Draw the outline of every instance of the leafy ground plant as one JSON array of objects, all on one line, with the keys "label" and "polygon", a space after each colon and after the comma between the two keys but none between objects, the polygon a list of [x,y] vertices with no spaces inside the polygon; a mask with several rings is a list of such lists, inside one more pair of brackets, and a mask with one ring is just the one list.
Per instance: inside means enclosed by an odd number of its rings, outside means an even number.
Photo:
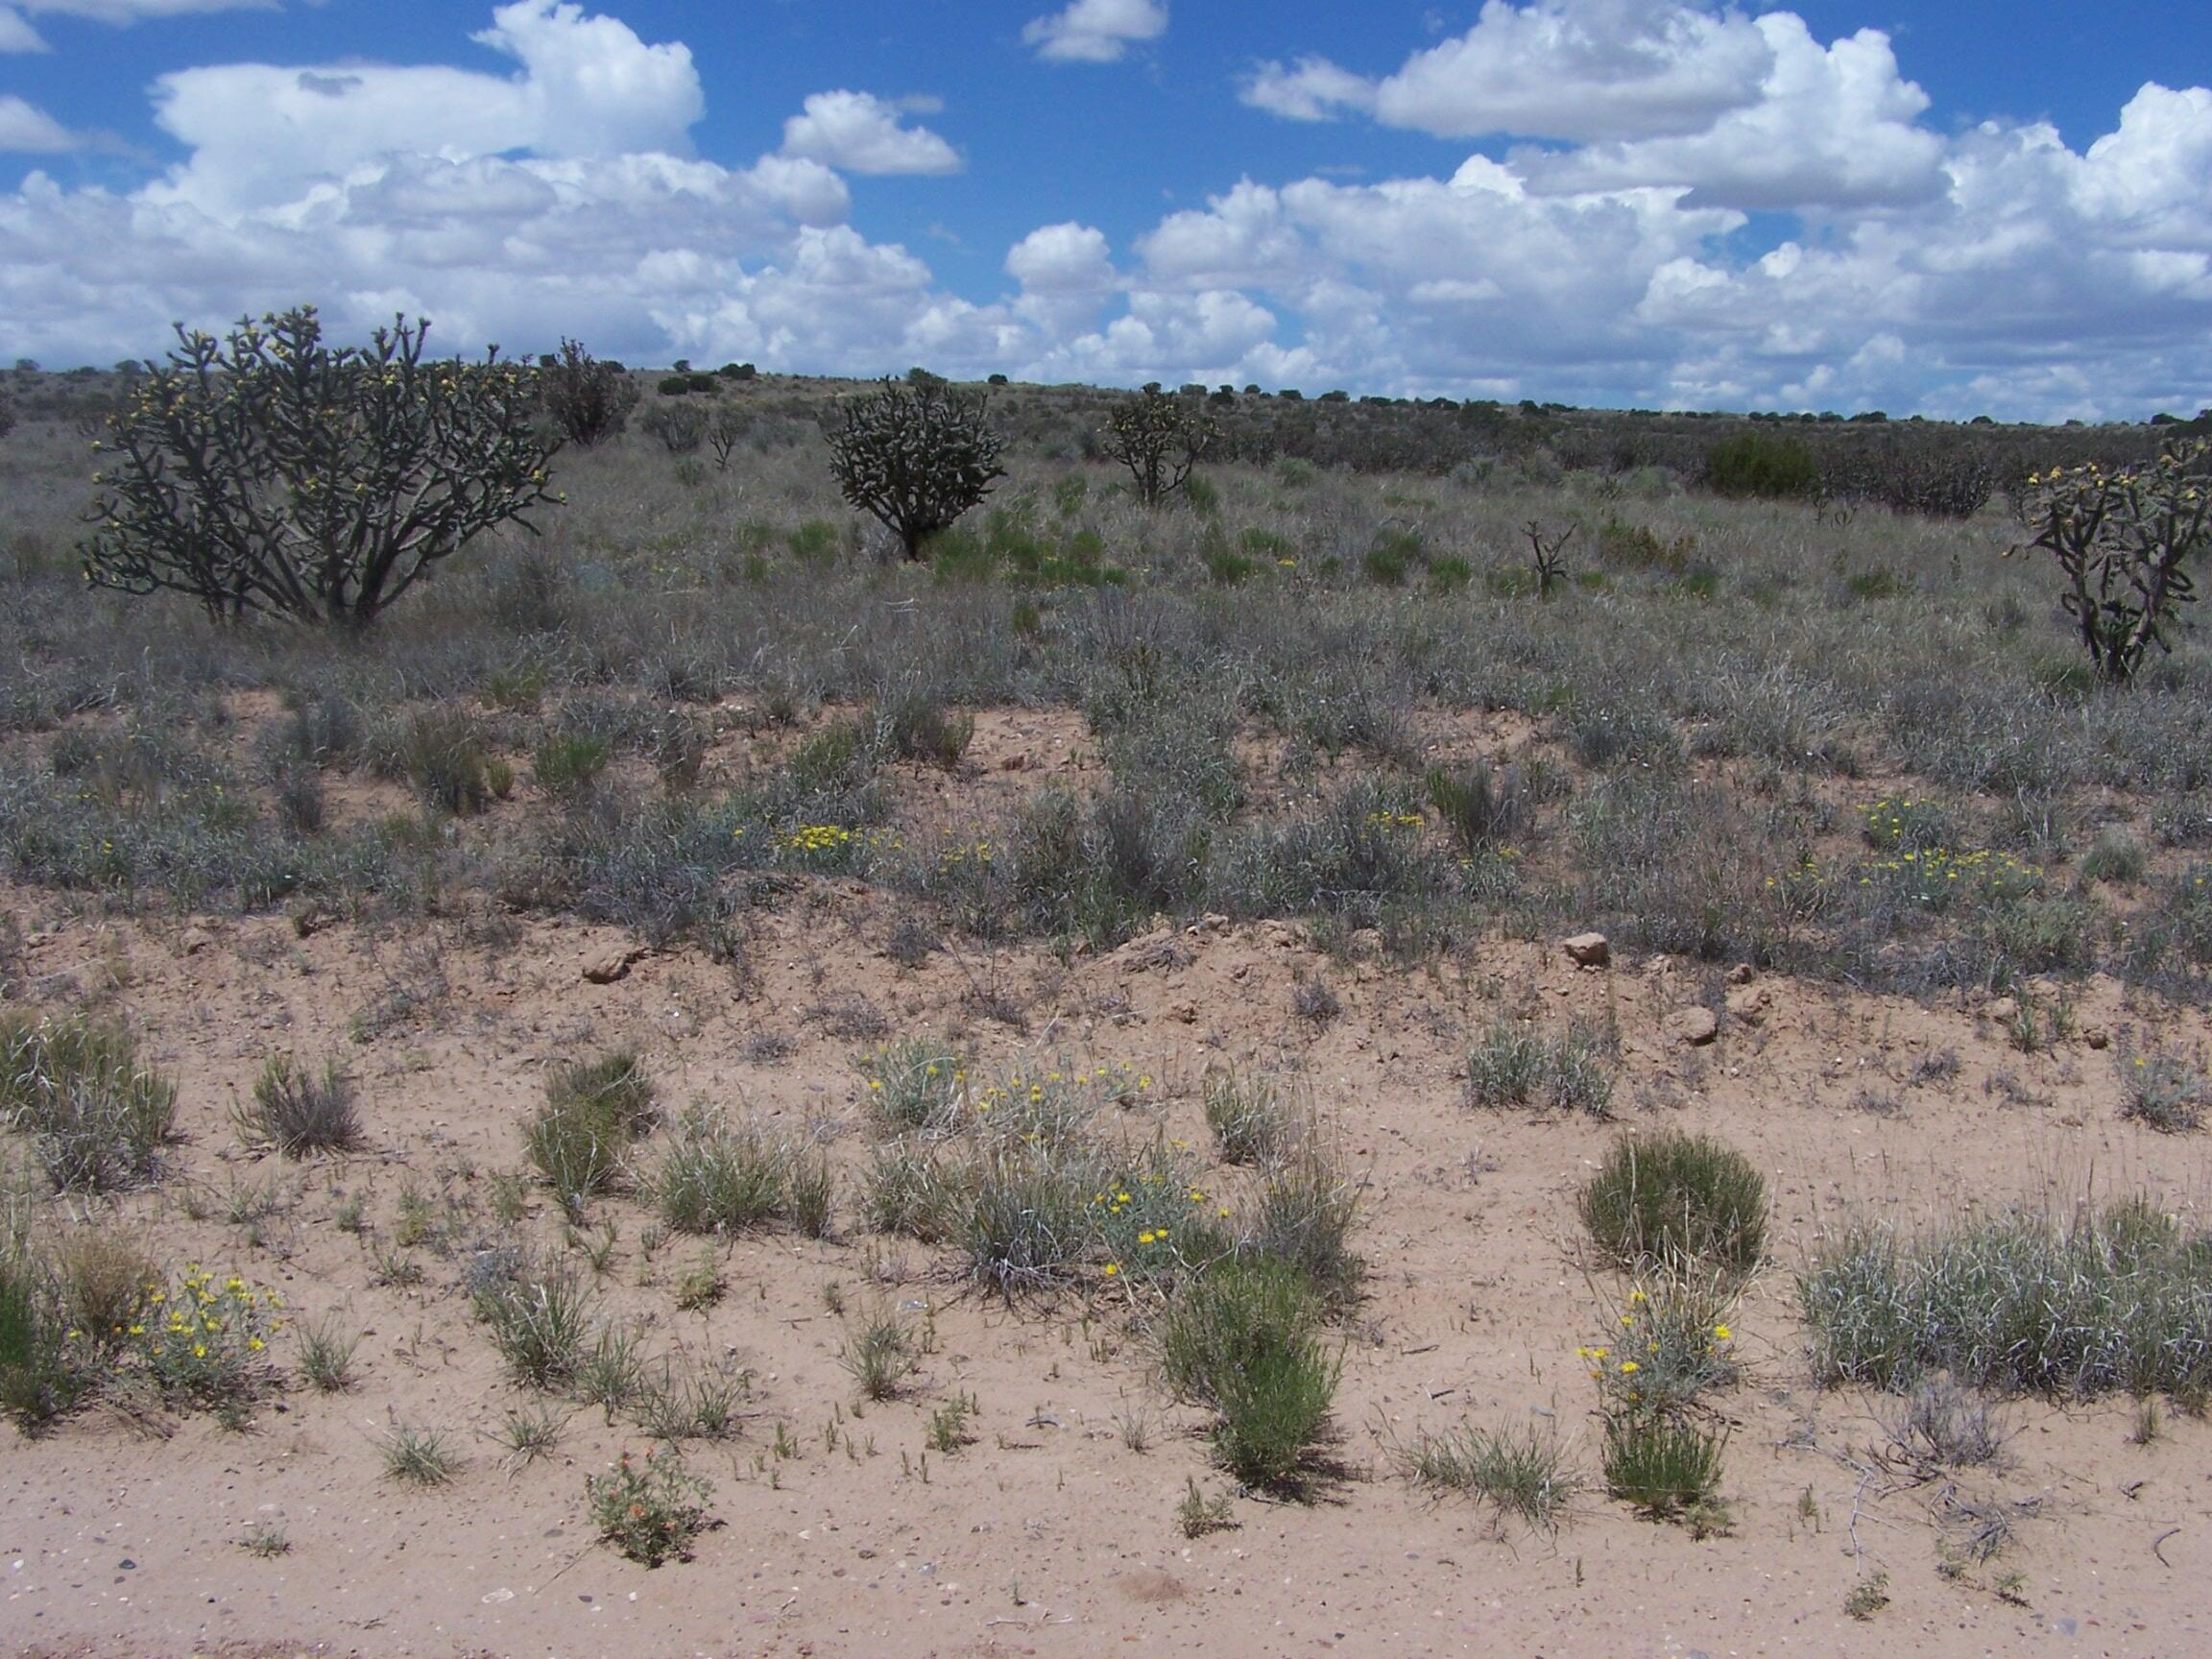
[{"label": "leafy ground plant", "polygon": [[1739,1378],[1729,1311],[1736,1300],[1736,1290],[1725,1279],[1654,1273],[1636,1282],[1599,1340],[1576,1351],[1589,1367],[1608,1409],[1623,1411],[1679,1412],[1711,1391],[1732,1385]]},{"label": "leafy ground plant", "polygon": [[599,1536],[629,1559],[656,1568],[670,1559],[688,1559],[693,1540],[710,1523],[706,1505],[712,1493],[709,1482],[689,1473],[673,1455],[651,1447],[639,1457],[624,1450],[609,1474],[586,1477],[587,1504]]}]

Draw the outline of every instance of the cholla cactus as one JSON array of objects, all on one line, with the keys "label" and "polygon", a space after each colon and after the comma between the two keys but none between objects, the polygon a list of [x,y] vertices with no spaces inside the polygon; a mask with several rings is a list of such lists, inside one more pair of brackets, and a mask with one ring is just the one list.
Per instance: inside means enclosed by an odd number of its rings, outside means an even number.
[{"label": "cholla cactus", "polygon": [[559,353],[546,353],[541,360],[539,383],[544,407],[567,442],[589,448],[619,436],[640,395],[621,363],[594,358],[578,341],[563,338]]},{"label": "cholla cactus", "polygon": [[2102,677],[2113,683],[2130,680],[2152,644],[2170,652],[2168,633],[2181,607],[2194,599],[2194,581],[2185,561],[2212,541],[2212,445],[2200,442],[2167,448],[2153,463],[2108,471],[2097,463],[2030,475],[2020,512],[2034,534],[2026,545],[2045,549],[2057,559],[2070,586],[2061,598]]},{"label": "cholla cactus", "polygon": [[256,613],[361,629],[442,561],[492,527],[515,520],[550,496],[545,467],[553,448],[535,434],[536,385],[526,369],[499,361],[494,346],[481,362],[424,361],[425,324],[398,319],[363,348],[326,348],[312,306],[241,322],[225,341],[183,327],[165,366],[152,365],[125,409],[106,419],[84,570],[89,584],[132,593],[188,592],[220,621]]},{"label": "cholla cactus", "polygon": [[1155,507],[1168,494],[1182,488],[1215,436],[1215,426],[1203,410],[1148,386],[1135,397],[1119,404],[1107,419],[1104,452],[1129,469],[1145,507]]},{"label": "cholla cactus", "polygon": [[925,541],[986,497],[1004,469],[998,464],[1003,443],[987,422],[984,398],[959,396],[933,378],[907,388],[886,380],[879,390],[843,404],[843,429],[829,435],[832,469],[846,501],[871,514],[899,538],[907,560],[921,559]]}]

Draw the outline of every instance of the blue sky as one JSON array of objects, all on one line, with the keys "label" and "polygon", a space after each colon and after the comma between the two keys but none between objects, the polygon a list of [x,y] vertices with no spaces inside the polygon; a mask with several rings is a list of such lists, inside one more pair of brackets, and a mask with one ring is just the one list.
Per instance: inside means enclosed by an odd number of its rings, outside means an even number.
[{"label": "blue sky", "polygon": [[343,333],[404,310],[432,317],[446,346],[543,349],[565,333],[636,364],[748,359],[772,369],[877,374],[919,363],[954,374],[1133,384],[1151,379],[1652,406],[2128,419],[2212,402],[2212,8],[2195,3],[1814,0],[1769,11],[1684,0],[1504,0],[1451,5],[1051,0],[0,0],[0,353],[56,367],[159,352],[172,320],[204,325],[311,299]]}]

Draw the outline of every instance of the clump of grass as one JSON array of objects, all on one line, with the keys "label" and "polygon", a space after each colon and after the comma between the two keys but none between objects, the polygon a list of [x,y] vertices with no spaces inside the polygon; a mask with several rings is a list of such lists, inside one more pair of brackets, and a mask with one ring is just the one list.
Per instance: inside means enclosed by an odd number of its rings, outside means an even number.
[{"label": "clump of grass", "polygon": [[0,1407],[27,1434],[39,1431],[72,1407],[82,1395],[87,1382],[81,1369],[71,1363],[66,1333],[72,1327],[58,1301],[50,1275],[22,1252],[0,1244]]},{"label": "clump of grass", "polygon": [[1509,765],[1495,773],[1486,763],[1468,766],[1434,766],[1424,777],[1428,795],[1463,856],[1475,856],[1524,834],[1531,813],[1531,791],[1519,767]]},{"label": "clump of grass", "polygon": [[1467,1066],[1466,1098],[1471,1105],[1488,1108],[1520,1105],[1581,1112],[1598,1118],[1609,1115],[1613,1086],[1612,1045],[1598,1033],[1579,1024],[1550,1032],[1507,1019],[1493,1024],[1470,1050]]},{"label": "clump of grass", "polygon": [[493,798],[504,798],[513,786],[513,768],[491,754],[480,723],[463,709],[431,709],[412,717],[379,759],[381,770],[404,777],[425,805],[452,816],[469,816],[486,811]]},{"label": "clump of grass", "polygon": [[750,1398],[750,1381],[745,1372],[721,1368],[678,1370],[673,1361],[663,1361],[659,1378],[639,1381],[634,1407],[640,1428],[666,1443],[692,1439],[722,1440],[737,1432],[743,1403]]},{"label": "clump of grass", "polygon": [[719,1302],[725,1293],[726,1280],[710,1248],[703,1252],[697,1262],[679,1276],[674,1292],[675,1305],[684,1311],[702,1311]]},{"label": "clump of grass", "polygon": [[861,1183],[860,1205],[863,1222],[874,1231],[905,1235],[925,1243],[941,1242],[955,1232],[970,1193],[962,1170],[947,1163],[935,1150],[900,1142],[877,1148]]},{"label": "clump of grass", "polygon": [[1915,1460],[1950,1468],[1981,1467],[2001,1463],[2012,1431],[2003,1415],[1990,1402],[1969,1393],[1949,1377],[1938,1373],[1921,1378],[1885,1418],[1893,1441]]},{"label": "clump of grass", "polygon": [[511,1469],[523,1467],[556,1449],[564,1431],[564,1420],[549,1407],[540,1407],[529,1409],[508,1408],[494,1438],[507,1449],[506,1462]]},{"label": "clump of grass", "polygon": [[1662,1130],[1617,1140],[1579,1196],[1581,1217],[1598,1245],[1626,1266],[1649,1263],[1677,1268],[1704,1266],[1737,1272],[1750,1270],[1763,1257],[1767,1218],[1764,1179],[1745,1157],[1709,1136]]},{"label": "clump of grass", "polygon": [[1159,1330],[1163,1374],[1172,1393],[1209,1406],[1218,1414],[1213,1435],[1217,1455],[1238,1479],[1256,1488],[1293,1492],[1302,1485],[1326,1427],[1340,1371],[1340,1355],[1332,1354],[1322,1336],[1322,1307],[1303,1273],[1284,1262],[1231,1259],[1182,1287],[1165,1314]]},{"label": "clump of grass", "polygon": [[333,1059],[318,1070],[304,1066],[288,1051],[269,1057],[253,1086],[252,1106],[239,1111],[240,1127],[249,1137],[266,1142],[287,1157],[300,1158],[318,1151],[347,1151],[360,1144],[361,1134],[350,1075]]},{"label": "clump of grass", "polygon": [[1303,1116],[1284,1097],[1270,1074],[1255,1070],[1240,1072],[1232,1067],[1211,1067],[1203,1079],[1204,1113],[1223,1161],[1232,1164],[1264,1164],[1285,1155],[1301,1137],[1305,1126]]},{"label": "clump of grass", "polygon": [[472,1299],[475,1315],[487,1325],[492,1341],[517,1381],[539,1389],[557,1390],[570,1385],[583,1363],[591,1328],[589,1295],[573,1273],[564,1270],[541,1272],[527,1270],[511,1276],[497,1276],[476,1289]]},{"label": "clump of grass", "polygon": [[1298,1270],[1326,1305],[1340,1306],[1353,1298],[1364,1266],[1348,1243],[1357,1214],[1358,1189],[1328,1151],[1310,1145],[1267,1170],[1238,1246],[1241,1254],[1285,1263]]},{"label": "clump of grass", "polygon": [[708,1481],[690,1474],[673,1455],[650,1448],[640,1458],[624,1450],[608,1475],[586,1477],[587,1504],[599,1536],[627,1557],[651,1569],[672,1558],[688,1560],[692,1542],[709,1523],[706,1503],[712,1492]]},{"label": "clump of grass", "polygon": [[358,1346],[359,1334],[344,1332],[333,1317],[313,1325],[301,1324],[299,1332],[301,1375],[320,1393],[332,1394],[344,1392],[353,1386],[352,1360]]},{"label": "clump of grass", "polygon": [[287,1554],[292,1547],[286,1529],[277,1522],[255,1522],[238,1541],[240,1548],[257,1558],[268,1559]]},{"label": "clump of grass", "polygon": [[650,1184],[652,1196],[662,1221],[674,1231],[693,1234],[731,1233],[761,1225],[776,1216],[785,1201],[789,1155],[750,1122],[733,1127],[717,1113],[697,1112],[687,1115],[679,1126],[664,1161]]},{"label": "clump of grass", "polygon": [[1493,1504],[1500,1515],[1513,1514],[1532,1528],[1555,1530],[1562,1511],[1579,1485],[1555,1432],[1533,1429],[1490,1431],[1466,1424],[1439,1436],[1424,1432],[1399,1455],[1407,1475],[1420,1485],[1457,1494]]},{"label": "clump of grass", "polygon": [[1608,1413],[1604,1427],[1603,1475],[1609,1495],[1636,1505],[1639,1511],[1653,1519],[1694,1518],[1717,1505],[1726,1433],[1710,1431],[1671,1414],[1632,1410]]},{"label": "clump of grass", "polygon": [[976,1164],[961,1226],[973,1279],[1009,1298],[1021,1291],[1040,1289],[1066,1279],[1086,1253],[1094,1232],[1091,1208],[1100,1183],[1095,1162],[1077,1146],[1022,1143],[985,1148]]},{"label": "clump of grass", "polygon": [[99,1227],[68,1230],[55,1242],[47,1258],[58,1310],[91,1354],[107,1356],[132,1346],[133,1331],[142,1332],[148,1308],[160,1284],[161,1275],[142,1246],[128,1234]]},{"label": "clump of grass", "polygon": [[2122,1115],[2164,1133],[2180,1133],[2201,1128],[2207,1102],[2212,1093],[2200,1067],[2167,1050],[2124,1057],[2118,1065],[2123,1090]]},{"label": "clump of grass", "polygon": [[967,1096],[967,1070],[965,1058],[946,1046],[920,1039],[908,1039],[879,1048],[855,1063],[866,1080],[870,1103],[890,1128],[943,1135],[959,1125]]},{"label": "clump of grass", "polygon": [[613,756],[607,739],[589,733],[570,733],[547,734],[536,747],[532,756],[532,776],[539,787],[558,798],[572,800],[587,794],[598,781]]},{"label": "clump of grass", "polygon": [[835,1180],[828,1156],[818,1153],[812,1156],[791,1156],[785,1175],[785,1203],[794,1225],[807,1238],[821,1239],[830,1238],[833,1226]]},{"label": "clump of grass", "polygon": [[1983,1218],[1911,1238],[1875,1228],[1862,1228],[1818,1254],[1798,1277],[1797,1294],[1813,1341],[1814,1369],[1821,1379],[1900,1390],[1942,1371],[1969,1387],[2084,1399],[2113,1391],[2198,1398],[2212,1388],[2212,1238],[2186,1235],[2176,1219],[2139,1197],[2101,1208],[2086,1204],[2063,1219],[2030,1212]]},{"label": "clump of grass", "polygon": [[416,1428],[395,1419],[384,1439],[382,1449],[386,1474],[404,1483],[421,1487],[435,1487],[450,1482],[459,1466],[458,1457],[441,1431]]},{"label": "clump of grass", "polygon": [[878,1312],[866,1318],[856,1329],[850,1331],[840,1352],[840,1363],[854,1376],[863,1397],[874,1402],[896,1398],[919,1362],[920,1341],[910,1325],[890,1312]]},{"label": "clump of grass", "polygon": [[604,1322],[582,1352],[572,1375],[569,1391],[580,1403],[601,1406],[611,1426],[616,1410],[632,1405],[646,1388],[640,1351],[637,1333]]},{"label": "clump of grass", "polygon": [[968,1423],[978,1407],[973,1397],[955,1397],[932,1413],[926,1440],[928,1449],[947,1455],[952,1455],[975,1440]]},{"label": "clump of grass", "polygon": [[35,1021],[13,1014],[0,1021],[0,1123],[28,1134],[40,1168],[57,1190],[101,1193],[148,1185],[159,1177],[163,1149],[175,1139],[176,1085],[138,1061],[134,1039],[123,1024],[80,1016],[60,1021]]},{"label": "clump of grass", "polygon": [[547,1077],[545,1104],[525,1130],[525,1150],[572,1216],[579,1215],[587,1199],[611,1189],[621,1173],[630,1142],[650,1125],[655,1088],[633,1049],[619,1049],[592,1061],[560,1068]]},{"label": "clump of grass", "polygon": [[2147,866],[2147,854],[2132,830],[2124,825],[2109,824],[2102,828],[2080,862],[2079,875],[2083,883],[2098,882],[2131,884],[2143,878]]},{"label": "clump of grass", "polygon": [[1877,1572],[1854,1585],[1843,1600],[1842,1608],[1848,1616],[1862,1623],[1870,1621],[1891,1601],[1888,1593],[1888,1575],[1885,1572]]}]

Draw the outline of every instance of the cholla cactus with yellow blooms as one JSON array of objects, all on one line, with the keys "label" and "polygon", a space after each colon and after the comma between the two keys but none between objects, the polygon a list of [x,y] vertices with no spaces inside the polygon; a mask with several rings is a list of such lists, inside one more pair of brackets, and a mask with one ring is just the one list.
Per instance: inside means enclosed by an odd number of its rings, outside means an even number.
[{"label": "cholla cactus with yellow blooms", "polygon": [[536,378],[491,348],[481,362],[425,359],[426,323],[398,318],[363,347],[328,348],[313,307],[241,322],[224,340],[180,326],[166,365],[150,364],[123,410],[108,418],[96,449],[94,531],[84,549],[87,583],[131,593],[183,591],[220,621],[258,614],[363,629],[439,563],[491,528],[518,521],[552,495],[545,469],[557,443],[540,436]]},{"label": "cholla cactus with yellow blooms", "polygon": [[2169,633],[2181,608],[2196,596],[2187,559],[2212,541],[2212,445],[2198,442],[2168,447],[2151,464],[2108,470],[2097,463],[2030,474],[2020,512],[2033,534],[2027,545],[2044,549],[2058,560],[2069,586],[2061,599],[2104,680],[2120,684],[2132,678],[2152,645],[2170,652]]}]

